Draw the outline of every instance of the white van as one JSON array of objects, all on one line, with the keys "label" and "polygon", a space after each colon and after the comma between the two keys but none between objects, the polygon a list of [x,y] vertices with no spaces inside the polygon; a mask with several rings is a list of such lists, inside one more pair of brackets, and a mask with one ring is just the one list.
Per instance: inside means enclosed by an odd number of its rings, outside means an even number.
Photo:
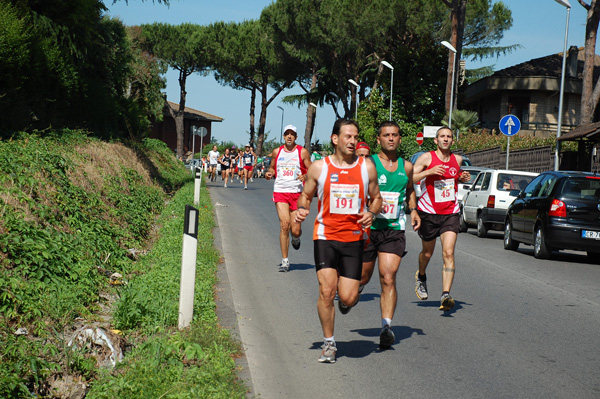
[{"label": "white van", "polygon": [[468,227],[473,226],[477,226],[477,235],[480,237],[485,237],[489,229],[503,231],[506,213],[509,206],[514,200],[520,191],[524,189],[539,173],[510,170],[489,170],[487,171],[482,171],[477,177],[471,188],[464,197],[461,218],[461,225]]}]

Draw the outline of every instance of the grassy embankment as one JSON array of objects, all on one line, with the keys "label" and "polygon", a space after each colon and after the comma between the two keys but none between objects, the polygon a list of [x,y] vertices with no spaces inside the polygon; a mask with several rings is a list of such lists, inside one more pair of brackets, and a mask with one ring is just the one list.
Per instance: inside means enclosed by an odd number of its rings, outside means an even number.
[{"label": "grassy embankment", "polygon": [[[213,245],[212,231],[214,220],[207,190],[202,190],[201,203],[194,321],[189,329],[180,332],[176,330],[184,207],[193,201],[193,180],[163,143],[151,139],[133,147],[91,139],[78,132],[63,131],[51,137],[28,136],[0,143],[0,397],[55,397],[66,396],[96,398],[218,398],[245,397],[245,388],[236,378],[234,359],[240,348],[217,323],[214,299],[214,287],[219,256]],[[68,345],[72,338],[84,330],[103,331],[117,350],[122,349],[126,358],[114,368],[102,368],[97,365],[106,362],[111,352],[105,347],[82,339],[80,345]]]}]

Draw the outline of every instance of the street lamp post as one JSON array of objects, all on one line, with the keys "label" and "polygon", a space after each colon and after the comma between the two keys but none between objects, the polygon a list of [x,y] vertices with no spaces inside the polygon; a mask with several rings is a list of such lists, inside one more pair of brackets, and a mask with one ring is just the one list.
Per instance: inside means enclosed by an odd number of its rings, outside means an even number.
[{"label": "street lamp post", "polygon": [[390,96],[389,119],[391,122],[392,118],[392,109],[393,89],[393,76],[394,68],[391,64],[386,61],[383,61],[380,63],[391,70],[391,77]]},{"label": "street lamp post", "polygon": [[456,55],[457,51],[450,43],[446,41],[442,41],[441,44],[446,47],[455,54],[453,56],[452,68],[452,72],[451,93],[450,101],[449,114],[448,126],[451,130],[452,126],[452,115],[453,107],[454,91],[455,79],[456,59]]},{"label": "street lamp post", "polygon": [[559,101],[558,113],[556,142],[555,153],[555,163],[554,170],[557,171],[559,170],[559,165],[560,143],[558,140],[561,135],[562,116],[563,104],[564,89],[565,77],[566,66],[567,44],[568,39],[569,17],[571,6],[568,0],[554,0],[558,3],[562,5],[567,8],[566,17],[566,25],[564,39],[564,45],[562,67],[560,88]]},{"label": "street lamp post", "polygon": [[357,82],[352,79],[349,79],[348,82],[352,84],[356,88],[355,103],[355,120],[357,120],[357,116],[358,100],[358,92],[359,86]]},{"label": "street lamp post", "polygon": [[[313,132],[315,131],[316,121],[316,117],[317,105],[312,102],[310,102],[309,105],[315,108],[313,116],[311,138],[311,142],[312,140]],[[309,149],[310,152],[311,150],[311,148],[307,148]],[[317,140],[315,140],[316,143]],[[316,139],[316,135],[315,138]]]},{"label": "street lamp post", "polygon": [[284,114],[284,110],[281,106],[277,106],[282,112],[281,126],[280,143],[284,142],[283,141],[282,136],[283,138],[283,130]]}]

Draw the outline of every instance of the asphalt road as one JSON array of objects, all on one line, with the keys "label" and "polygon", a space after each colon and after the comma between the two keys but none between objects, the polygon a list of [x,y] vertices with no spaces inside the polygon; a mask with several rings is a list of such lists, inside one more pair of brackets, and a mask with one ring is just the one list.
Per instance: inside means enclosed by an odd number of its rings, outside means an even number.
[{"label": "asphalt road", "polygon": [[[251,388],[248,397],[257,398],[464,398],[600,398],[600,264],[590,263],[580,252],[560,253],[556,260],[542,261],[533,258],[531,247],[523,246],[518,252],[504,251],[500,233],[491,233],[489,238],[476,238],[474,228],[459,236],[456,252],[457,271],[452,292],[458,305],[446,314],[438,310],[441,291],[441,257],[439,244],[428,269],[429,300],[419,301],[414,292],[414,279],[421,239],[409,228],[407,235],[407,255],[403,258],[398,275],[398,304],[392,328],[397,342],[390,350],[380,351],[378,346],[381,323],[379,305],[380,284],[376,277],[367,285],[357,306],[347,315],[336,314],[337,363],[318,364],[322,335],[316,309],[318,286],[313,262],[312,219],[303,225],[304,233],[300,250],[290,249],[290,272],[277,272],[281,258],[278,240],[279,226],[275,207],[271,200],[272,182],[256,178],[246,191],[237,181],[224,189],[221,182],[208,184],[217,217],[216,242],[225,259],[219,272],[218,303],[220,322],[242,341],[246,357],[240,360],[241,376]],[[316,198],[311,208],[314,219]]]}]

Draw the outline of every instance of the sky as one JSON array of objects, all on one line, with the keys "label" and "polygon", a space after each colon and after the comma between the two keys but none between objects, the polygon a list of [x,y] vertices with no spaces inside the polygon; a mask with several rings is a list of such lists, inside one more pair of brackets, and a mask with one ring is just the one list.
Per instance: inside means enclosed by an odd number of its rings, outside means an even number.
[{"label": "sky", "polygon": [[[467,69],[493,65],[495,70],[501,69],[534,59],[563,51],[567,16],[567,8],[553,0],[503,0],[504,4],[512,11],[513,25],[505,34],[499,45],[504,46],[518,44],[522,47],[505,56],[476,62],[467,60]],[[106,0],[107,14],[120,19],[126,26],[157,22],[176,24],[188,22],[204,25],[219,21],[231,22],[258,19],[263,8],[270,4],[273,0],[170,0],[170,6],[141,0],[121,0],[113,5],[111,0]],[[245,145],[249,140],[249,124],[250,92],[220,85],[212,75],[202,76],[195,74],[188,77],[186,106],[224,118],[223,122],[212,124],[212,135],[218,142],[231,141],[237,145]],[[292,88],[286,90],[273,101],[267,111],[266,131],[269,139],[280,138],[282,126],[292,124],[298,127],[298,143],[302,145],[306,120],[306,108],[282,103],[284,95],[303,94],[299,88]],[[562,0],[571,4],[567,48],[574,45],[584,47],[586,11],[576,0]],[[330,105],[317,109],[314,139],[327,142],[336,117]],[[177,72],[170,69],[166,76],[167,82],[166,92],[169,101],[179,103],[179,89]],[[257,101],[256,119],[258,120],[260,109]]]}]

